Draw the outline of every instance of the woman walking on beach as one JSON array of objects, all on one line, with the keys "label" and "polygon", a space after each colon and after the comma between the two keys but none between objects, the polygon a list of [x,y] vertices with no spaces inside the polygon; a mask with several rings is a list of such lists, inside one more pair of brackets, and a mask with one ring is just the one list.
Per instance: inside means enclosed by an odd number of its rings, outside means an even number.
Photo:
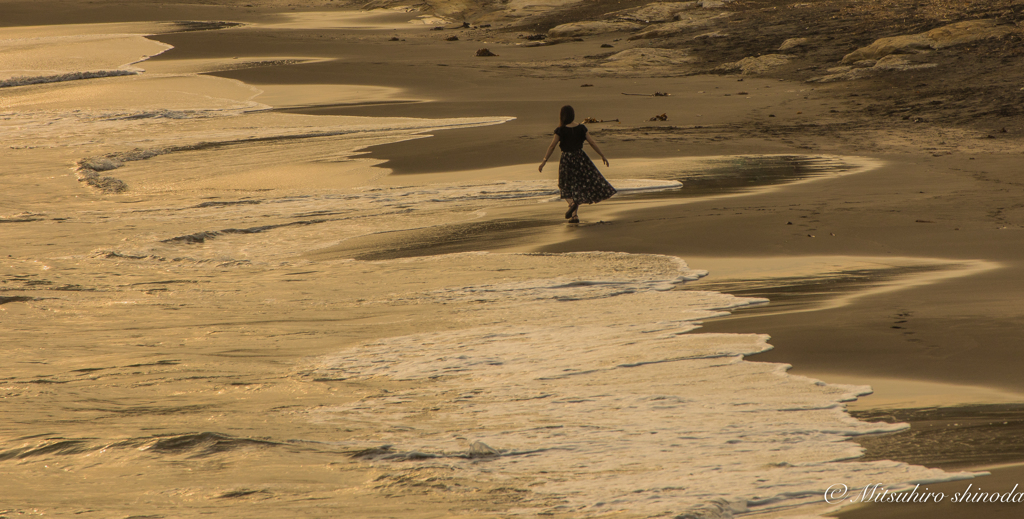
[{"label": "woman walking on beach", "polygon": [[571,223],[578,223],[578,208],[581,203],[593,204],[609,198],[617,192],[606,180],[583,150],[583,143],[587,142],[600,155],[605,166],[609,166],[609,162],[592,138],[584,125],[573,123],[575,116],[574,109],[566,104],[560,110],[560,126],[555,129],[553,139],[538,169],[541,173],[557,143],[561,150],[558,183],[561,198],[566,200],[570,206],[564,216]]}]

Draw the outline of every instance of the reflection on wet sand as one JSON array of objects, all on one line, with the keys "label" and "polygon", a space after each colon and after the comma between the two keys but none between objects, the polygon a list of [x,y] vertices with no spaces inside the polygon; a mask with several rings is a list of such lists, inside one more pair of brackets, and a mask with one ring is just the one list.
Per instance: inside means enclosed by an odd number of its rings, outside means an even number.
[{"label": "reflection on wet sand", "polygon": [[801,312],[808,312],[841,307],[859,298],[978,273],[998,268],[998,264],[980,261],[958,261],[922,258],[888,258],[826,256],[822,257],[795,257],[759,258],[754,263],[748,258],[691,258],[693,264],[708,268],[717,275],[679,289],[684,290],[712,290],[750,297],[767,298],[769,303],[741,310],[723,319],[741,319],[745,317]]},{"label": "reflection on wet sand", "polygon": [[480,222],[462,223],[412,230],[402,230],[363,236],[347,240],[338,245],[309,253],[304,256],[311,259],[340,258],[350,258],[360,260],[380,260],[434,255],[492,248],[507,241],[525,238],[540,228],[565,225],[551,218],[530,220],[520,219],[491,219]]},{"label": "reflection on wet sand", "polygon": [[[836,176],[862,168],[863,164],[853,162],[844,157],[797,155],[754,155],[748,156],[718,157],[702,158],[698,167],[672,172],[662,172],[658,177],[681,181],[683,188],[671,194],[676,197],[706,197],[718,195],[738,194],[769,186],[778,186],[808,179],[814,179],[826,176]],[[660,197],[664,195],[649,194],[644,196],[649,198]]]},{"label": "reflection on wet sand", "polygon": [[[225,63],[175,62],[165,56],[165,75],[120,76],[89,82],[14,87],[7,125],[21,125],[12,155],[18,162],[19,213],[5,215],[11,252],[2,270],[5,337],[0,465],[16,514],[232,516],[325,514],[335,516],[396,515],[393,497],[407,510],[432,500],[446,513],[494,511],[524,515],[664,514],[719,515],[805,506],[817,511],[817,477],[862,483],[973,477],[886,461],[836,463],[860,452],[842,437],[902,429],[902,425],[860,423],[843,413],[842,403],[868,390],[786,375],[784,365],[746,362],[742,357],[771,348],[762,334],[691,334],[699,322],[760,301],[707,290],[675,290],[706,275],[672,256],[627,253],[495,254],[457,252],[530,240],[547,229],[553,180],[516,177],[496,185],[466,174],[443,185],[421,176],[398,185],[353,156],[366,146],[413,138],[425,132],[505,123],[509,117],[433,120],[302,116],[262,111],[258,89],[236,81],[194,74]],[[854,158],[761,157],[636,161],[637,185],[670,193],[693,164],[694,194],[717,196],[863,170],[865,161]],[[72,160],[97,174],[117,169],[117,189],[92,189],[73,181],[66,169]],[[321,102],[337,97],[311,87],[281,88],[264,99],[287,100],[312,94]],[[350,92],[354,98],[388,97],[396,91],[368,89]],[[294,27],[321,27],[315,15],[293,16]],[[643,194],[625,194],[624,203],[646,200]],[[672,194],[651,199],[670,205]]]}]

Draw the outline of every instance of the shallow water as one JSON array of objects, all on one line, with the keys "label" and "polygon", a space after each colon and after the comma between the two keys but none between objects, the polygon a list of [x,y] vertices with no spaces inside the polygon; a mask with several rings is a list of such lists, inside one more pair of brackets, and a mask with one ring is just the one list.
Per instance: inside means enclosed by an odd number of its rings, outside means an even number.
[{"label": "shallow water", "polygon": [[854,413],[859,419],[875,422],[914,422],[915,428],[893,435],[860,438],[857,442],[871,449],[874,459],[899,455],[916,463],[945,468],[976,467],[991,464],[1006,465],[1024,459],[1024,442],[1020,433],[1024,426],[1024,405],[1013,403],[902,409],[866,410]]},{"label": "shallow water", "polygon": [[[849,418],[840,403],[868,390],[786,375],[783,365],[743,362],[742,357],[769,348],[764,335],[696,334],[697,322],[765,301],[708,290],[677,290],[707,275],[675,257],[605,253],[543,254],[446,253],[452,242],[486,245],[487,234],[514,232],[527,239],[555,196],[554,180],[467,177],[434,183],[409,175],[396,182],[358,152],[368,146],[411,138],[422,132],[504,123],[507,117],[432,119],[307,116],[269,112],[251,85],[188,73],[188,63],[177,63],[162,72],[6,87],[0,114],[4,245],[0,289],[4,347],[0,350],[0,474],[6,482],[3,514],[102,517],[122,515],[249,517],[315,515],[359,517],[498,513],[589,515],[618,512],[640,516],[701,512],[712,518],[755,510],[777,515],[819,512],[821,491],[837,481],[853,486],[968,477],[889,461],[845,462],[861,453],[849,436],[902,429],[900,424],[869,424]],[[89,27],[88,69],[129,70],[123,54],[159,52],[141,34],[174,28],[121,26],[107,38],[102,27]],[[618,179],[626,196],[672,196],[680,178],[721,177],[736,164],[719,159],[664,161],[664,171],[690,171],[677,178]],[[41,77],[76,72],[76,62],[59,60],[65,44],[80,37],[64,28],[41,28],[32,53],[18,69]],[[773,159],[765,183],[805,174],[820,158]],[[494,208],[514,208],[534,216],[511,223],[489,217]],[[28,35],[21,29],[4,47],[16,56]]]}]

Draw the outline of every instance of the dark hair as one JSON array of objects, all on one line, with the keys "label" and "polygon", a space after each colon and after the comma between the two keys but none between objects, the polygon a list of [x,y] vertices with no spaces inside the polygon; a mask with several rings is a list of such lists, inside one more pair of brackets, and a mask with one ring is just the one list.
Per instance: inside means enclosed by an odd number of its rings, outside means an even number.
[{"label": "dark hair", "polygon": [[575,113],[573,107],[569,105],[566,105],[561,108],[560,113],[560,127],[563,127],[571,123],[575,118]]}]

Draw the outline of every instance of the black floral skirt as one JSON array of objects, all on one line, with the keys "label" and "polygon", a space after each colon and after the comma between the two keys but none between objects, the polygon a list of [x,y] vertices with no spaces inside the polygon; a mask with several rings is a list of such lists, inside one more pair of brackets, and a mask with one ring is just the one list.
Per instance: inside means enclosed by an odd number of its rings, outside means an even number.
[{"label": "black floral skirt", "polygon": [[617,190],[605,179],[583,149],[571,151],[562,151],[559,165],[559,175],[558,184],[561,199],[570,199],[579,204],[591,204],[605,200],[616,194]]}]

